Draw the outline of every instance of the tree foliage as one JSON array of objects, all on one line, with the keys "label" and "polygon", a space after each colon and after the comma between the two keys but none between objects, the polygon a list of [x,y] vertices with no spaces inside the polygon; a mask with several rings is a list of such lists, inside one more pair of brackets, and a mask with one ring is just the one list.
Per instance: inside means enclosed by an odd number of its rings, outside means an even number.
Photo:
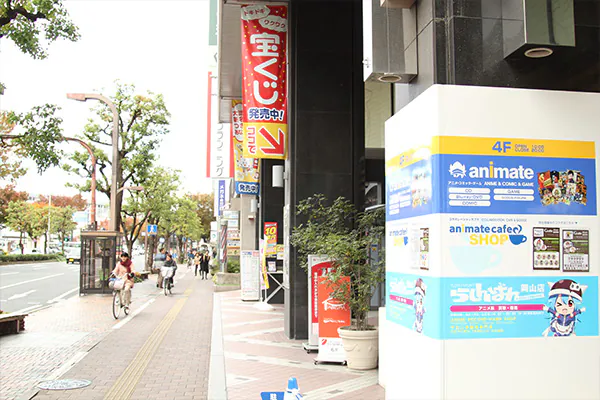
[{"label": "tree foliage", "polygon": [[211,229],[210,224],[214,219],[214,193],[208,194],[194,194],[189,197],[196,203],[197,210],[196,212],[199,220],[200,226],[200,236],[203,238],[208,239],[210,235],[210,231]]},{"label": "tree foliage", "polygon": [[[302,268],[307,269],[307,258],[308,254],[325,255],[332,260],[332,271],[327,275],[328,283],[333,290],[332,297],[337,300],[349,305],[353,319],[352,323],[353,329],[362,330],[369,329],[367,318],[371,298],[375,289],[384,278],[384,256],[378,262],[369,258],[369,251],[372,246],[381,246],[385,231],[385,210],[381,208],[368,212],[359,212],[351,202],[341,197],[331,203],[323,195],[317,194],[300,202],[297,208],[298,214],[305,217],[307,221],[294,228],[290,239],[292,244],[297,249]],[[341,277],[350,277],[350,282],[343,281]],[[380,256],[384,254],[383,250],[379,252]]]},{"label": "tree foliage", "polygon": [[8,122],[18,127],[18,130],[12,140],[15,145],[19,146],[22,151],[37,164],[38,171],[40,174],[50,167],[59,165],[63,153],[58,147],[60,143],[64,140],[62,132],[62,118],[57,116],[57,112],[61,108],[52,104],[45,104],[45,105],[33,107],[31,111],[24,113],[9,112],[8,117]]},{"label": "tree foliage", "polygon": [[25,174],[26,170],[22,166],[20,156],[23,155],[19,147],[12,143],[12,140],[4,139],[5,135],[11,135],[15,125],[9,122],[7,112],[2,111],[0,114],[0,180],[7,180],[12,183]]},{"label": "tree foliage", "polygon": [[21,201],[13,201],[9,203],[7,211],[7,225],[15,231],[20,233],[19,247],[21,248],[21,252],[23,253],[23,246],[22,239],[26,233],[34,242],[47,230],[47,221],[45,211],[43,208],[37,207],[32,204]]},{"label": "tree foliage", "polygon": [[4,187],[0,187],[0,228],[6,225],[8,213],[8,207],[11,202],[22,202],[26,201],[28,197],[28,192],[16,191],[14,185],[8,185]]},{"label": "tree foliage", "polygon": [[50,233],[57,233],[61,244],[61,250],[64,254],[64,243],[65,239],[71,232],[77,228],[77,225],[73,219],[74,208],[70,206],[64,207],[50,207],[49,211],[50,213]]},{"label": "tree foliage", "polygon": [[[109,96],[119,112],[119,128],[120,136],[119,153],[121,162],[120,169],[117,173],[118,188],[129,186],[140,185],[144,186],[151,173],[161,137],[168,132],[168,127],[170,114],[166,108],[162,95],[149,92],[143,95],[137,94],[134,85],[117,83],[115,95]],[[112,124],[113,116],[108,106],[100,102],[92,109],[96,115],[88,121],[81,138],[90,144],[97,158],[98,168],[97,190],[105,194],[110,201],[110,196],[112,180],[111,172],[112,168]],[[82,191],[89,191],[91,175],[91,169],[87,166],[88,152],[75,152],[71,157],[72,164],[63,166],[66,171],[85,179],[85,183],[75,183],[70,185]],[[121,209],[123,195],[121,191],[117,198],[117,208]]]},{"label": "tree foliage", "polygon": [[[78,211],[82,211],[86,209],[87,204],[86,200],[79,194],[72,196],[59,196],[55,195],[51,196],[51,206],[63,208],[70,207],[74,210]],[[49,203],[49,198],[41,194],[38,203],[48,205]]]},{"label": "tree foliage", "polygon": [[47,57],[46,45],[62,38],[76,42],[80,37],[78,29],[69,18],[67,11],[60,0],[4,0],[0,5],[0,38],[7,38],[13,41],[21,51],[35,59],[42,59]]}]

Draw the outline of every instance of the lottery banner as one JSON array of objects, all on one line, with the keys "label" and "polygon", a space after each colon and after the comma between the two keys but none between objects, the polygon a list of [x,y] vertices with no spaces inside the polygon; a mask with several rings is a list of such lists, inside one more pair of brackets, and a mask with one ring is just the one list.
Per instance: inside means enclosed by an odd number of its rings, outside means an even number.
[{"label": "lottery banner", "polygon": [[[351,312],[348,304],[339,301],[332,298],[331,295],[335,289],[329,278],[325,276],[318,277],[318,287],[317,292],[318,302],[318,333],[319,337],[318,350],[318,361],[323,362],[342,362],[346,361],[345,353],[341,338],[339,337],[338,328],[351,325]],[[349,277],[341,277],[339,282],[349,283]]]},{"label": "lottery banner", "polygon": [[520,338],[539,337],[598,336],[598,276],[534,276],[512,277],[428,277],[398,273],[387,273],[388,306],[386,311],[388,319],[420,334],[437,339]]},{"label": "lottery banner", "polygon": [[[429,146],[398,154],[387,162],[386,178],[387,214],[388,221],[435,213],[519,214],[596,215],[596,174],[594,142],[574,141],[442,136],[433,138]],[[432,198],[432,191],[440,195]]]},{"label": "lottery banner", "polygon": [[271,258],[277,256],[277,247],[276,249],[277,241],[277,232],[278,226],[277,222],[265,222],[264,225],[265,250],[266,257]]},{"label": "lottery banner", "polygon": [[287,54],[287,6],[261,5],[256,4],[241,6],[242,30],[242,77],[244,90],[242,94],[243,106],[243,152],[245,157],[254,158],[262,158],[285,159],[287,150],[287,72],[286,68]]},{"label": "lottery banner", "polygon": [[242,124],[243,116],[243,108],[241,100],[232,100],[231,116],[232,120],[231,127],[232,140],[234,156],[234,172],[235,190],[237,194],[242,194],[259,195],[260,164],[259,159],[243,157],[243,128]]}]

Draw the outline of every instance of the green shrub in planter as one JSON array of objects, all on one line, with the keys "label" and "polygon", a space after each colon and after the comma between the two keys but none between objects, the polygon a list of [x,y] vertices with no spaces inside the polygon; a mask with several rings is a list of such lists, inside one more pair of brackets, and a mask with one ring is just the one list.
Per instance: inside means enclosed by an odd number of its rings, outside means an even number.
[{"label": "green shrub in planter", "polygon": [[[378,252],[381,256],[378,262],[369,259],[369,249],[374,245],[382,245],[385,232],[385,207],[367,212],[358,211],[349,200],[340,197],[331,203],[320,193],[299,202],[297,209],[298,215],[306,217],[306,221],[294,228],[290,240],[298,252],[302,267],[307,270],[308,254],[327,255],[332,261],[334,271],[327,275],[328,281],[333,290],[332,297],[337,300],[349,304],[352,316],[351,330],[370,330],[367,319],[371,298],[376,288],[384,279],[385,266],[384,251]],[[350,278],[349,289],[348,283],[340,282],[342,275]]]},{"label": "green shrub in planter", "polygon": [[22,261],[41,261],[52,260],[59,261],[64,260],[62,256],[58,254],[10,254],[8,255],[0,255],[0,263],[6,263]]},{"label": "green shrub in planter", "polygon": [[238,260],[230,259],[232,260],[227,260],[227,273],[239,273],[240,271],[240,261]]}]

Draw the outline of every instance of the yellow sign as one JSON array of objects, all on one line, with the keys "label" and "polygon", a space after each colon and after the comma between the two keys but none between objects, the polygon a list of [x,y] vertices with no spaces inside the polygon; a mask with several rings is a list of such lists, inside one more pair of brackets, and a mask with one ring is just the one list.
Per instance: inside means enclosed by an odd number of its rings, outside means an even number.
[{"label": "yellow sign", "polygon": [[240,100],[232,100],[232,107],[231,111],[232,121],[231,127],[232,131],[232,139],[234,154],[234,179],[236,183],[236,193],[241,194],[258,194],[258,184],[260,177],[260,163],[258,158],[244,157],[244,139],[242,119],[243,117],[243,106]]},{"label": "yellow sign", "polygon": [[260,122],[256,123],[243,123],[244,138],[243,153],[245,157],[259,158],[286,159],[286,152],[287,124],[279,123],[269,123]]}]

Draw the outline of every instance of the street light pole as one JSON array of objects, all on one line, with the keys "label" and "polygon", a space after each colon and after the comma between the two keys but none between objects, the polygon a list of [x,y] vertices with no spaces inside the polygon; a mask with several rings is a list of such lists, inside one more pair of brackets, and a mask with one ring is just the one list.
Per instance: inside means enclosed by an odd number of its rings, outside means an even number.
[{"label": "street light pole", "polygon": [[110,99],[100,94],[68,93],[67,98],[79,101],[85,101],[89,99],[99,100],[107,105],[111,110],[113,115],[112,138],[112,174],[111,191],[110,214],[110,220],[109,231],[118,231],[118,216],[119,210],[117,209],[118,181],[118,175],[120,170],[119,143],[119,114],[117,109]]}]

